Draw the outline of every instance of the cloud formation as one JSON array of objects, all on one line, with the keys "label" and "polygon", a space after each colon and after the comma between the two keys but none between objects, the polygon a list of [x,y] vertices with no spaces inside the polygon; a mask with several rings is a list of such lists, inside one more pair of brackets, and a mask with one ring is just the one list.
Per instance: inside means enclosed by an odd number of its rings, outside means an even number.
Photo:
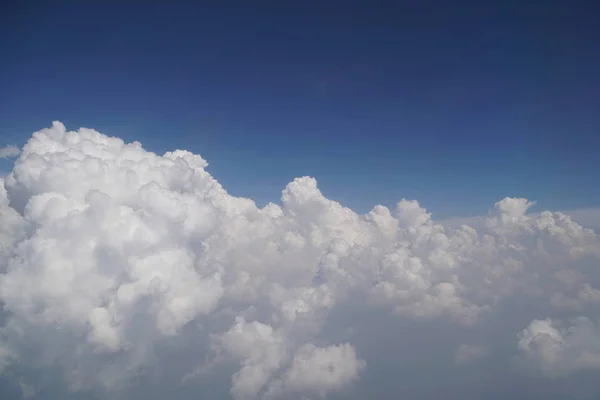
[{"label": "cloud formation", "polygon": [[533,364],[533,368],[538,368],[543,375],[551,377],[566,375],[579,370],[592,369],[596,370],[600,369],[600,333],[596,324],[587,317],[579,317],[566,324],[562,321],[549,319],[541,320],[534,320],[529,326],[519,333],[519,347]]},{"label": "cloud formation", "polygon": [[[510,197],[495,203],[495,211],[476,229],[465,224],[451,229],[435,222],[417,201],[401,200],[393,211],[380,205],[363,216],[325,197],[312,177],[295,178],[282,192],[281,203],[258,208],[251,199],[233,197],[206,171],[207,161],[183,149],[158,155],[144,150],[140,143],[127,143],[87,128],[71,133],[58,121],[50,128],[34,133],[0,187],[0,299],[4,309],[0,327],[0,370],[27,383],[26,398],[44,394],[40,370],[56,373],[69,393],[91,393],[100,398],[149,398],[180,389],[182,398],[196,398],[199,390],[210,391],[209,397],[228,393],[234,399],[314,398],[371,394],[378,398],[397,398],[394,383],[410,389],[405,398],[420,396],[431,387],[409,377],[418,371],[434,383],[463,372],[445,392],[461,390],[471,373],[463,369],[494,370],[495,376],[482,378],[486,385],[501,389],[515,370],[525,378],[536,371],[558,385],[564,377],[600,370],[600,335],[597,318],[600,304],[600,240],[594,231],[583,227],[562,213],[527,214],[532,201]],[[406,372],[384,384],[374,384],[373,373],[385,380],[384,371],[395,368]],[[462,398],[478,398],[476,387]]]},{"label": "cloud formation", "polygon": [[13,158],[19,156],[20,152],[21,152],[19,148],[13,145],[9,145],[4,147],[0,148],[0,158],[2,159]]}]

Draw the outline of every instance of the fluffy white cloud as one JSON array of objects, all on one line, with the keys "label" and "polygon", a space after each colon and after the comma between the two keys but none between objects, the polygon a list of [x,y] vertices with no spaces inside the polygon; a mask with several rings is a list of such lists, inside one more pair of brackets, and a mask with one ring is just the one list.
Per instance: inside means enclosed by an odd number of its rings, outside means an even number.
[{"label": "fluffy white cloud", "polygon": [[[323,196],[314,178],[297,178],[283,190],[281,203],[259,208],[249,199],[232,197],[206,170],[208,164],[200,156],[180,150],[158,155],[145,151],[139,143],[127,143],[89,129],[69,132],[57,121],[52,127],[34,133],[0,187],[0,298],[4,312],[0,320],[0,368],[7,374],[22,374],[35,391],[27,391],[29,397],[44,393],[40,370],[59,374],[72,393],[90,393],[106,398],[159,397],[176,390],[211,390],[206,396],[217,397],[228,391],[235,400],[262,398],[294,398],[342,395],[353,386],[357,393],[392,398],[398,386],[423,394],[432,386],[410,377],[414,370],[428,376],[448,363],[491,371],[500,360],[523,359],[528,367],[554,377],[600,368],[597,358],[600,333],[588,319],[600,312],[600,240],[594,231],[583,227],[562,213],[527,214],[532,203],[526,199],[503,198],[480,224],[449,227],[439,223],[416,201],[401,200],[393,211],[380,205],[363,216]],[[512,373],[504,369],[482,381],[494,388],[504,388]],[[444,393],[462,391],[470,370]],[[405,371],[382,384],[384,369]],[[577,317],[572,328],[564,328],[554,319]],[[375,395],[387,384],[391,393]],[[461,398],[480,398],[475,390]]]},{"label": "fluffy white cloud", "polygon": [[289,368],[283,375],[281,381],[275,383],[267,394],[268,397],[279,397],[283,393],[301,391],[314,391],[323,397],[327,392],[337,390],[357,379],[359,373],[365,366],[365,362],[357,358],[355,350],[349,343],[334,345],[323,348],[319,348],[312,344],[308,344],[299,348]]},{"label": "fluffy white cloud", "polygon": [[9,158],[18,157],[21,151],[17,146],[11,145],[7,145],[9,146],[1,147],[0,150],[0,158],[4,159]]},{"label": "fluffy white cloud", "polygon": [[519,347],[524,353],[524,358],[543,374],[550,377],[566,375],[579,370],[591,369],[600,370],[600,331],[597,325],[586,317],[577,317],[569,325],[559,320],[548,319],[532,321],[529,326],[519,333]]}]

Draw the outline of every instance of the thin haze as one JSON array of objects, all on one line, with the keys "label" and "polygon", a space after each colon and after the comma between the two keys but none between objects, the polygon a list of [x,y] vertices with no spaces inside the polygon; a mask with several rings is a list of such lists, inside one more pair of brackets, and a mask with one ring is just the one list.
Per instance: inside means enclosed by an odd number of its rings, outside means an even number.
[{"label": "thin haze", "polygon": [[223,2],[215,5],[106,2],[101,4],[59,1],[14,5],[1,14],[0,130],[0,399],[230,399],[234,400],[401,399],[597,399],[600,395],[600,195],[597,182],[599,56],[596,10],[587,2],[505,2],[492,6],[479,2],[398,2],[394,5],[308,4]]}]

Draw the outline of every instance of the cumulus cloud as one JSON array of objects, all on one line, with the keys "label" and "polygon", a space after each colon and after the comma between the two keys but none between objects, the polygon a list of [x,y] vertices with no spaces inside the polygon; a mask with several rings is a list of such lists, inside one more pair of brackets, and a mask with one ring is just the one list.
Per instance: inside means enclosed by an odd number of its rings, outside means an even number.
[{"label": "cumulus cloud", "polygon": [[11,145],[7,145],[9,146],[1,147],[0,150],[0,158],[2,159],[18,157],[21,151],[17,146]]},{"label": "cumulus cloud", "polygon": [[[140,143],[127,143],[90,129],[70,131],[60,122],[33,134],[0,187],[0,300],[4,309],[0,323],[0,367],[6,375],[18,371],[33,390],[22,390],[29,398],[62,385],[69,393],[91,393],[102,398],[161,398],[179,389],[182,398],[197,398],[200,389],[209,397],[229,396],[235,399],[359,396],[394,398],[401,387],[407,398],[441,398],[429,392],[432,382],[445,383],[455,364],[474,369],[454,378],[443,394],[480,399],[480,386],[465,394],[465,382],[476,372],[491,371],[480,381],[499,393],[513,377],[508,361],[515,358],[557,383],[564,376],[600,369],[598,346],[600,335],[592,319],[600,310],[600,241],[595,232],[576,223],[566,214],[546,211],[530,215],[531,200],[516,198],[501,199],[481,224],[449,227],[435,221],[418,201],[402,199],[393,210],[379,205],[363,216],[324,196],[313,177],[298,177],[284,188],[280,203],[258,208],[251,199],[232,197],[207,171],[208,163],[200,156],[180,149],[160,155],[145,151]],[[40,378],[41,370],[61,377],[48,384]],[[386,371],[403,371],[385,382]],[[571,328],[559,321],[572,318]],[[415,370],[427,378],[414,378]]]},{"label": "cumulus cloud", "polygon": [[273,397],[288,392],[316,391],[320,396],[324,396],[327,392],[337,390],[357,379],[359,372],[365,367],[365,362],[357,358],[355,350],[349,343],[334,345],[323,348],[319,348],[312,344],[308,344],[299,348],[290,366],[283,375],[281,380],[271,387],[268,397]]},{"label": "cumulus cloud", "polygon": [[569,323],[553,319],[535,320],[519,334],[519,347],[523,352],[526,359],[544,375],[551,377],[566,375],[579,370],[592,369],[596,370],[600,369],[600,332],[597,324],[586,317],[579,317],[574,319]]}]

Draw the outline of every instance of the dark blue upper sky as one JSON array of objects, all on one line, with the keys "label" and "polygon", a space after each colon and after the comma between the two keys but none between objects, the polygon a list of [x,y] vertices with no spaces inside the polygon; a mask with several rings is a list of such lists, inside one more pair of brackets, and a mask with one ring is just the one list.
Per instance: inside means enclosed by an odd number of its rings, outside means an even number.
[{"label": "dark blue upper sky", "polygon": [[59,119],[70,129],[86,126],[129,140],[139,140],[149,149],[160,153],[178,147],[199,153],[211,163],[210,171],[233,194],[251,197],[259,203],[278,199],[283,186],[295,176],[314,175],[326,195],[363,212],[376,203],[391,205],[402,197],[418,199],[438,216],[482,214],[503,196],[522,196],[539,201],[541,208],[565,209],[600,206],[600,189],[597,182],[600,115],[600,4],[594,1],[412,1],[244,2],[22,1],[1,10],[0,146],[11,143],[22,145],[31,133]]}]

